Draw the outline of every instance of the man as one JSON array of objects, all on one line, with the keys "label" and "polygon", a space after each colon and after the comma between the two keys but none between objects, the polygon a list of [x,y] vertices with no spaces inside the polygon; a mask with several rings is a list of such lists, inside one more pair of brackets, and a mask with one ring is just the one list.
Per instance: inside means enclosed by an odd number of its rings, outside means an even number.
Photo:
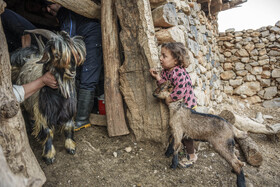
[{"label": "man", "polygon": [[94,19],[90,19],[83,16],[77,14],[57,4],[47,2],[47,11],[58,18],[60,29],[66,31],[71,36],[79,35],[83,37],[86,45],[86,51],[87,53],[85,62],[82,66],[78,67],[77,71],[76,82],[78,98],[77,105],[77,113],[75,121],[75,131],[85,128],[90,126],[89,117],[91,111],[93,107],[94,101],[94,97],[95,91],[99,81],[99,78],[102,68],[103,55],[102,50],[102,43],[101,26],[98,20]]}]

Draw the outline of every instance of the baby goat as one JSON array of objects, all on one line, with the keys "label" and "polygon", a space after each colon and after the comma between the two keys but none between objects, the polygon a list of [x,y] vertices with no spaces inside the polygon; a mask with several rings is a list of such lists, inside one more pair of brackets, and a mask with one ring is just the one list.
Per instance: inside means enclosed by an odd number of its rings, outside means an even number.
[{"label": "baby goat", "polygon": [[[47,164],[53,163],[55,154],[55,149],[52,142],[55,128],[59,128],[64,131],[65,139],[65,147],[68,153],[75,154],[76,145],[74,139],[74,125],[73,118],[76,113],[76,96],[75,83],[76,67],[84,62],[86,53],[85,45],[81,37],[77,36],[72,38],[65,32],[63,31],[58,34],[53,33],[47,30],[37,29],[28,32],[45,36],[48,40],[45,47],[43,42],[36,37],[40,50],[39,49],[35,55],[36,50],[21,49],[12,55],[11,60],[14,71],[19,73],[17,75],[13,74],[17,79],[16,83],[20,85],[28,83],[38,78],[48,71],[52,72],[56,79],[58,84],[58,89],[53,89],[49,87],[45,86],[38,92],[34,94],[23,103],[25,108],[31,115],[35,121],[32,134],[43,144],[43,158]],[[29,51],[32,54],[28,54]]]},{"label": "baby goat", "polygon": [[[237,180],[238,186],[245,186],[245,181],[244,174],[242,168],[245,164],[239,160],[235,154],[235,146],[234,136],[240,136],[240,134],[235,134],[233,126],[221,117],[214,115],[195,112],[194,110],[187,108],[183,101],[180,100],[175,102],[170,103],[168,107],[169,108],[170,116],[169,124],[171,128],[171,132],[174,139],[173,147],[169,146],[169,150],[165,153],[169,157],[173,152],[173,156],[171,168],[176,168],[178,164],[178,152],[181,147],[181,143],[182,139],[186,137],[191,139],[203,141],[207,141],[213,145],[214,150],[218,152],[232,167],[237,174]],[[160,99],[166,99],[170,94],[173,88],[173,87],[169,81],[162,84],[154,91],[153,95]]]}]

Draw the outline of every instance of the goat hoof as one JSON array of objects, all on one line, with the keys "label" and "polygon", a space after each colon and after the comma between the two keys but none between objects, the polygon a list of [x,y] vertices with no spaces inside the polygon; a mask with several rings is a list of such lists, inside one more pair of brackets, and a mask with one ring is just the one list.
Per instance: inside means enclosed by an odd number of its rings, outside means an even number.
[{"label": "goat hoof", "polygon": [[43,157],[44,162],[48,165],[53,164],[55,159],[53,156],[53,158],[49,158]]},{"label": "goat hoof", "polygon": [[76,149],[66,149],[69,154],[74,155],[76,151],[74,150]]},{"label": "goat hoof", "polygon": [[172,169],[176,169],[177,167],[177,166],[172,164],[170,167]]}]

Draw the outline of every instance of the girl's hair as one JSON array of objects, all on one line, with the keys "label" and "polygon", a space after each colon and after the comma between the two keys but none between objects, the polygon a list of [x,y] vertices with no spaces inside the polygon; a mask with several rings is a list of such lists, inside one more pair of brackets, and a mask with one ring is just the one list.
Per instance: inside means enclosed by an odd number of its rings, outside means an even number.
[{"label": "girl's hair", "polygon": [[185,46],[180,42],[170,42],[168,43],[163,43],[161,47],[167,49],[171,52],[172,57],[177,60],[178,64],[179,65],[183,67],[187,68],[189,64],[187,52]]}]

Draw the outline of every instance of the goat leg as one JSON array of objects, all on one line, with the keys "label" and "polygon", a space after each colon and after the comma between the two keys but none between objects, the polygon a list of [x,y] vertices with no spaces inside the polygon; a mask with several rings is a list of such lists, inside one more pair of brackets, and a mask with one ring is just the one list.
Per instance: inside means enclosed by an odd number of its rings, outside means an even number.
[{"label": "goat leg", "polygon": [[[183,137],[183,133],[181,129],[173,128],[172,131],[173,136],[174,140],[173,150],[174,150],[172,162],[171,168],[175,169],[175,167],[176,169],[179,163],[178,158],[178,153],[180,149],[182,144],[181,142]],[[171,125],[172,126],[174,127],[175,126]]]},{"label": "goat leg", "polygon": [[243,169],[242,168],[240,174],[237,174],[237,187],[246,187],[245,177]]},{"label": "goat leg", "polygon": [[169,158],[174,152],[173,146],[174,144],[174,138],[171,136],[169,140],[169,144],[167,149],[165,153],[165,156]]},{"label": "goat leg", "polygon": [[[55,149],[53,145],[53,133],[51,129],[47,127],[48,128],[43,128],[41,132],[40,133],[41,137],[40,137],[43,142],[43,152],[42,157],[43,155],[43,160],[44,160],[47,165],[48,163],[48,165],[53,163],[55,159],[55,155],[56,153]],[[45,137],[45,140],[42,139]]]},{"label": "goat leg", "polygon": [[66,139],[65,142],[65,147],[68,153],[73,155],[74,153],[75,155],[76,145],[74,139],[74,124],[73,120],[69,121],[64,125],[64,134]]},{"label": "goat leg", "polygon": [[179,163],[178,157],[178,153],[174,154],[173,153],[172,165],[170,166],[172,169],[176,169]]}]

